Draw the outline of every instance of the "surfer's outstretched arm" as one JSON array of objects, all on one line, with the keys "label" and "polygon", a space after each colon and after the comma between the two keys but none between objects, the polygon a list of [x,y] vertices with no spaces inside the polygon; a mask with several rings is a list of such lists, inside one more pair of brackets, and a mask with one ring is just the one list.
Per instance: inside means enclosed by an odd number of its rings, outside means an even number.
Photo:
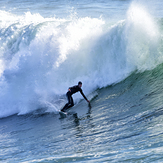
[{"label": "surfer's outstretched arm", "polygon": [[91,102],[87,99],[82,90],[80,92],[84,98],[89,104]]}]

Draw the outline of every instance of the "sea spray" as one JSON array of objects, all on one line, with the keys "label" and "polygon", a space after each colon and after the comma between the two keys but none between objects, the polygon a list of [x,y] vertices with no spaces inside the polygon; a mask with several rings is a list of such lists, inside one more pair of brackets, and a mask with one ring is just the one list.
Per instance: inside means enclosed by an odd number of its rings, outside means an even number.
[{"label": "sea spray", "polygon": [[[5,43],[3,48],[2,57],[4,65],[3,75],[1,77],[1,106],[1,117],[16,113],[25,114],[38,108],[44,107],[47,103],[46,101],[54,101],[59,98],[57,97],[66,93],[68,86],[82,79],[82,74],[85,78],[86,69],[83,72],[85,65],[85,61],[88,60],[86,51],[89,50],[88,37],[93,40],[95,35],[99,36],[99,31],[102,31],[100,27],[103,22],[102,20],[87,18],[77,20],[51,19],[44,19],[44,23],[41,18],[39,23],[38,21],[34,23],[34,17],[30,22],[28,18],[31,14],[27,13],[24,17],[25,21],[19,23],[20,18],[13,20],[10,24],[6,24],[6,27],[3,27],[1,31],[2,39]],[[38,15],[34,15],[35,19]]]},{"label": "sea spray", "polygon": [[160,55],[158,46],[160,41],[159,30],[157,25],[152,16],[148,13],[146,8],[135,2],[133,2],[130,7],[127,13],[127,17],[125,30],[125,34],[127,45],[126,51],[127,57],[130,63],[136,66],[136,69],[139,70],[143,71],[148,69],[152,69],[163,61],[162,55]]}]

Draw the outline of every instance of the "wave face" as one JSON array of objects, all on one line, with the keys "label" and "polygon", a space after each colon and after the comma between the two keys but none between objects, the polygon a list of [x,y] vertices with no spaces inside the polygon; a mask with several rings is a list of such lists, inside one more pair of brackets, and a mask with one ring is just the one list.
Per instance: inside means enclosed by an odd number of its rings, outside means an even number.
[{"label": "wave face", "polygon": [[[55,106],[54,111],[60,109],[61,105],[59,101],[66,92],[68,87],[74,85],[80,80],[83,82],[83,89],[86,95],[88,95],[97,89],[121,82],[135,71],[142,72],[146,70],[151,70],[163,62],[162,35],[162,20],[155,20],[147,11],[144,7],[135,3],[132,3],[126,15],[126,19],[118,22],[110,22],[101,18],[78,17],[75,13],[64,19],[54,18],[45,18],[38,14],[32,14],[28,12],[23,15],[18,16],[1,10],[0,15],[2,15],[0,22],[0,41],[1,45],[0,52],[0,118],[14,114],[25,114],[35,110],[46,106],[52,102]],[[80,98],[80,94],[77,98]]]}]

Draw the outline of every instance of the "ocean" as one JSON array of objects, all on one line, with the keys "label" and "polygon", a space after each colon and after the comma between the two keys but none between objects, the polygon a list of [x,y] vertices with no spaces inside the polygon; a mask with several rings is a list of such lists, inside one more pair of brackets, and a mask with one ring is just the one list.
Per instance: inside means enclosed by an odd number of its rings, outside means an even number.
[{"label": "ocean", "polygon": [[[163,162],[163,43],[163,12],[162,8],[163,4],[163,0],[94,0],[83,0],[79,1],[75,0],[48,0],[44,1],[30,0],[0,0],[0,7],[0,126],[0,162],[5,163],[69,163],[73,162],[82,163],[100,163],[104,162],[115,163],[125,162],[128,163],[159,163]],[[71,109],[66,118],[61,118],[58,111],[67,103],[66,94],[69,87],[76,85],[79,80],[83,82],[82,88],[84,93],[90,101],[92,107],[89,107],[87,102],[81,96],[80,92],[73,95],[75,105]]]}]

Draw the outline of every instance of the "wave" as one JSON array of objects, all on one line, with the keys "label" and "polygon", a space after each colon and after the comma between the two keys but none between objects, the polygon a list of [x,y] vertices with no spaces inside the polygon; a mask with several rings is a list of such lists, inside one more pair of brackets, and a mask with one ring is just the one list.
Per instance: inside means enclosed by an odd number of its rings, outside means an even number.
[{"label": "wave", "polygon": [[[68,87],[74,85],[80,80],[83,82],[83,90],[87,95],[99,88],[105,87],[119,82],[123,80],[135,71],[141,72],[152,69],[163,62],[162,35],[159,24],[147,11],[144,7],[132,2],[127,14],[126,19],[115,23],[108,20],[87,17],[81,18],[76,15],[68,17],[64,19],[52,18],[44,18],[38,14],[32,14],[29,12],[24,15],[18,16],[4,11],[0,11],[3,16],[0,21],[0,41],[1,45],[0,52],[0,118],[14,114],[25,114],[45,106],[49,106],[49,103],[53,103],[55,107],[51,110],[55,111],[59,109],[64,102],[64,96]],[[80,99],[80,95],[76,95],[76,101]]]}]

